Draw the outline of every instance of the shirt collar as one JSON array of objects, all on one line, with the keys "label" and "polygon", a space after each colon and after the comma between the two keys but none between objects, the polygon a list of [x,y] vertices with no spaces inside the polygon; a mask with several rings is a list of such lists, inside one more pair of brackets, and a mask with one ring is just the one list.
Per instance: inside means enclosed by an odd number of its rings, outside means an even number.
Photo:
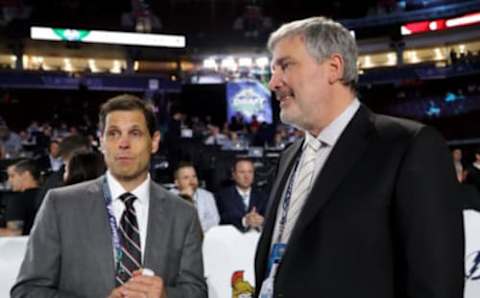
[{"label": "shirt collar", "polygon": [[[149,187],[151,179],[149,173],[144,182],[143,182],[133,190],[129,192],[136,196],[139,203],[143,204],[148,203],[148,199],[149,197],[150,191]],[[118,200],[121,195],[127,192],[114,176],[112,175],[110,171],[106,172],[107,181],[111,194],[113,200]]]},{"label": "shirt collar", "polygon": [[[361,103],[359,101],[356,97],[349,106],[332,122],[326,127],[322,130],[316,139],[323,144],[333,147],[340,136],[359,108]],[[303,146],[306,146],[307,143],[311,141],[311,138],[315,139],[316,138],[307,131],[305,134],[306,136],[306,140]]]},{"label": "shirt collar", "polygon": [[250,196],[251,190],[252,189],[251,186],[248,190],[247,188],[247,191],[243,191],[243,190],[236,186],[237,191],[240,195],[248,197]]}]

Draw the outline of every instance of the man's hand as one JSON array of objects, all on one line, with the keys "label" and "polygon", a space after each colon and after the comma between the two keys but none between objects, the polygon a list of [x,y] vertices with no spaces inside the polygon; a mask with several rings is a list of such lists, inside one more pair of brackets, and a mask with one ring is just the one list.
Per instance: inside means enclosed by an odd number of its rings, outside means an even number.
[{"label": "man's hand", "polygon": [[181,189],[179,189],[179,193],[181,194],[188,195],[188,196],[193,198],[193,196],[195,192],[194,188],[190,186],[186,186],[188,187],[185,187]]},{"label": "man's hand", "polygon": [[148,276],[142,275],[141,269],[133,272],[133,275],[131,279],[123,285],[113,290],[108,298],[122,298],[126,297],[131,298],[167,298],[164,283],[162,278],[158,276]]},{"label": "man's hand", "polygon": [[255,207],[253,207],[253,208],[250,212],[245,215],[245,222],[248,227],[253,228],[261,228],[263,224],[264,220],[264,217],[257,212]]}]

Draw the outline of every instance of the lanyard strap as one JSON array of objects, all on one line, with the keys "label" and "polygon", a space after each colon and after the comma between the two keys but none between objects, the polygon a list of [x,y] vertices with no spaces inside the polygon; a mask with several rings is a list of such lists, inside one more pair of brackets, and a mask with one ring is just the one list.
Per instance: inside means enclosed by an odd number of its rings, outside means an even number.
[{"label": "lanyard strap", "polygon": [[102,187],[105,203],[109,223],[112,234],[112,244],[115,251],[115,267],[119,266],[122,256],[122,250],[120,242],[120,237],[118,232],[118,228],[114,214],[113,215],[112,198],[111,193],[107,182],[106,175],[102,182]]},{"label": "lanyard strap", "polygon": [[293,185],[296,174],[300,161],[300,156],[296,161],[293,172],[290,178],[282,205],[282,211],[281,218],[279,224],[279,232],[277,238],[277,243],[281,243],[281,241],[286,224],[288,212],[290,201],[292,194]]}]

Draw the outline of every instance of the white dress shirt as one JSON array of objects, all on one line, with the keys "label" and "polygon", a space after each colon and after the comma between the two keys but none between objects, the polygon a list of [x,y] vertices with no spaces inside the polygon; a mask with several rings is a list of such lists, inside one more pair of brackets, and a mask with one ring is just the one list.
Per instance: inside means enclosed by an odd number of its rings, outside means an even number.
[{"label": "white dress shirt", "polygon": [[[323,167],[338,139],[359,108],[361,103],[355,98],[353,102],[332,122],[320,132],[316,139],[324,145],[317,151],[317,157],[315,161],[316,164],[314,174],[312,181],[314,181]],[[308,142],[308,138],[316,138],[308,132],[306,132],[306,140],[303,145],[302,149],[304,149]]]},{"label": "white dress shirt", "polygon": [[[150,174],[145,181],[132,191],[129,192],[137,197],[133,204],[136,213],[139,230],[142,255],[142,263],[144,258],[146,239],[149,207],[150,187]],[[123,194],[127,192],[119,182],[112,175],[108,170],[106,176],[112,199],[112,206],[113,214],[116,220],[117,226],[119,226],[121,217],[125,208],[125,204],[118,198]]]},{"label": "white dress shirt", "polygon": [[238,187],[236,185],[236,189],[240,196],[242,197],[244,205],[245,205],[245,210],[249,211],[248,209],[250,201],[251,189],[250,187],[248,190],[244,191]]},{"label": "white dress shirt", "polygon": [[[313,184],[324,165],[336,143],[339,138],[356,113],[360,106],[360,103],[356,97],[351,104],[336,118],[326,127],[320,132],[316,139],[323,144],[317,151],[317,156],[315,160],[315,164],[314,173],[312,178],[310,188]],[[279,225],[283,210],[280,206],[277,211],[277,216],[272,239],[271,245],[273,245],[277,238],[279,233]],[[308,132],[305,135],[305,140],[302,147],[302,154],[310,138],[316,138]],[[285,197],[286,191],[288,183],[283,188],[281,205]],[[289,179],[292,179],[293,174],[298,174],[293,172],[293,168],[289,175]],[[305,157],[303,153],[301,159]],[[300,160],[300,164],[302,164],[302,160]]]}]

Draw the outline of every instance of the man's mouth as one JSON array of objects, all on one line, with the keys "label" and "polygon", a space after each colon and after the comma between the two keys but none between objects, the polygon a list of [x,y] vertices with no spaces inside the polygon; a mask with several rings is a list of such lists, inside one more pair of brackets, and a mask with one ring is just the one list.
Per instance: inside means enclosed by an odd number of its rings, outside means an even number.
[{"label": "man's mouth", "polygon": [[286,101],[291,100],[294,98],[294,93],[291,91],[287,92],[277,92],[276,95],[277,100],[280,101],[280,105],[281,104]]},{"label": "man's mouth", "polygon": [[128,162],[133,160],[133,157],[125,156],[118,156],[115,158],[117,161],[124,162]]}]

